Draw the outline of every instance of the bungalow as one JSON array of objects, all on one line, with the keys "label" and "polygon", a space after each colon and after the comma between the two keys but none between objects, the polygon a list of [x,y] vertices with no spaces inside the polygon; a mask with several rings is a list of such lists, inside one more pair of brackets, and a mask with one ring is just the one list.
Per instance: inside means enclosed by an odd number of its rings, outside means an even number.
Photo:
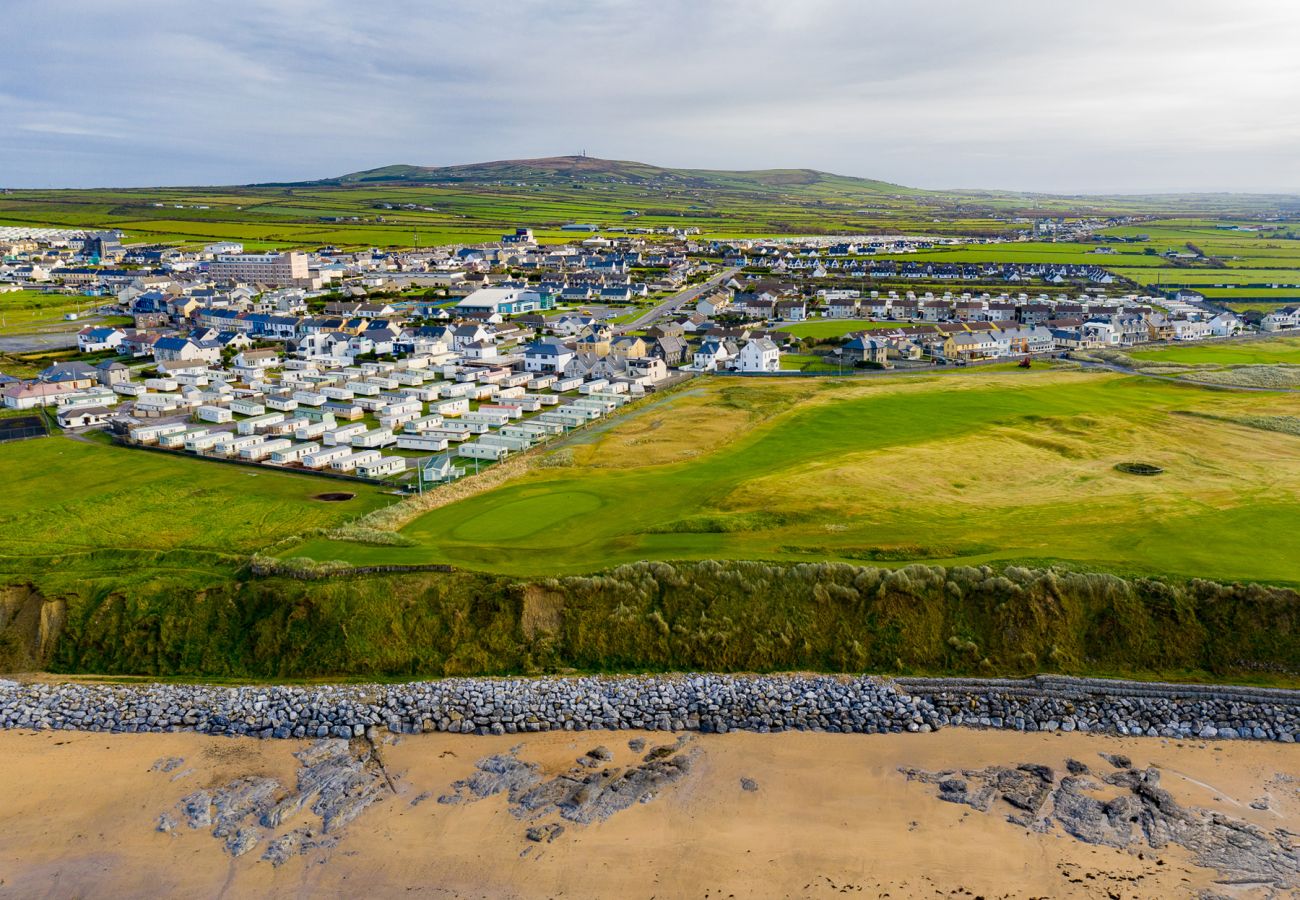
[{"label": "bungalow", "polygon": [[23,410],[56,405],[60,397],[73,393],[78,389],[70,384],[52,383],[41,383],[21,383],[10,386],[3,391],[3,403],[6,408]]},{"label": "bungalow", "polygon": [[71,407],[60,410],[56,415],[56,420],[61,428],[72,429],[99,426],[106,424],[112,415],[111,411],[101,406],[91,406],[87,407]]},{"label": "bungalow", "polygon": [[239,368],[262,370],[270,368],[276,368],[283,364],[279,353],[273,349],[260,349],[254,350],[250,349],[242,351],[234,357],[233,364]]}]

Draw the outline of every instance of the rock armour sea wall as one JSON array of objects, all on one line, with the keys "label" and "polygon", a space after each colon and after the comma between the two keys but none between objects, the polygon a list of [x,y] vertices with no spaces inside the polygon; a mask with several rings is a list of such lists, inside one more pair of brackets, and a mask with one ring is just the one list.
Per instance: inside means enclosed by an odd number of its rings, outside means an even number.
[{"label": "rock armour sea wall", "polygon": [[360,737],[370,725],[408,734],[429,731],[477,734],[636,729],[709,732],[810,730],[846,733],[926,732],[951,726],[1197,738],[1237,738],[1293,742],[1300,733],[1300,692],[1090,680],[1042,676],[1029,680],[899,679],[780,675],[685,675],[516,679],[456,679],[388,685],[346,685],[295,687],[220,687],[196,685],[110,685],[0,682],[0,727],[134,733],[179,731],[272,738]]}]

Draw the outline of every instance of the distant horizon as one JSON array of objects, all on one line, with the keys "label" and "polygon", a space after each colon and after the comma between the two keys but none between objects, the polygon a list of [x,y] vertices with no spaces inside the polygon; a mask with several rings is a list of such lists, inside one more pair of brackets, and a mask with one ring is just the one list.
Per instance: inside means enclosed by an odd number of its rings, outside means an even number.
[{"label": "distant horizon", "polygon": [[[824,175],[894,184],[899,187],[936,193],[993,193],[1056,197],[1088,197],[1103,198],[1157,196],[1227,196],[1300,197],[1300,188],[1265,190],[1244,190],[1204,188],[1189,190],[1144,189],[1048,190],[995,186],[932,187],[908,183],[877,175],[854,174],[806,165],[780,165],[745,167],[724,167],[693,165],[667,165],[642,159],[607,157],[586,153],[585,158],[597,161],[629,163],[668,170],[747,173],[771,171],[806,171]],[[244,182],[204,182],[156,184],[30,185],[0,184],[0,191],[61,191],[128,190],[135,191],[192,189],[211,190],[304,184],[347,177],[359,173],[397,167],[407,167],[436,170],[480,166],[501,163],[522,163],[584,157],[579,153],[560,153],[547,156],[502,156],[479,160],[434,164],[403,162],[364,166],[335,174],[305,177],[270,178]]]}]

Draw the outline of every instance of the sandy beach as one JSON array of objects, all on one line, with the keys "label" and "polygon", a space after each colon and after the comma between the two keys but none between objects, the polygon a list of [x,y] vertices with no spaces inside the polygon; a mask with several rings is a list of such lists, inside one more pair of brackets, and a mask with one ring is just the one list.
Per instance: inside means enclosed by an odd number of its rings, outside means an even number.
[{"label": "sandy beach", "polygon": [[[308,742],[205,737],[196,734],[116,735],[64,732],[0,732],[0,895],[18,897],[296,897],[345,896],[721,898],[858,895],[902,897],[1116,897],[1195,896],[1206,889],[1225,896],[1269,896],[1274,890],[1252,882],[1232,885],[1180,846],[1120,849],[1087,843],[1054,826],[1040,831],[1010,823],[1005,811],[941,801],[934,785],[906,778],[900,767],[933,772],[1035,763],[1063,772],[1070,758],[1101,774],[1116,768],[1100,755],[1125,754],[1135,769],[1157,766],[1162,786],[1184,807],[1216,811],[1274,834],[1280,827],[1300,831],[1300,753],[1288,745],[1238,742],[1191,742],[947,729],[928,735],[860,736],[803,733],[690,736],[678,749],[676,735],[624,731],[481,737],[436,734],[376,739],[381,796],[331,835],[332,845],[295,853],[277,866],[261,857],[266,841],[314,815],[307,807],[274,829],[263,829],[261,843],[236,858],[207,827],[190,827],[178,811],[181,798],[255,776],[294,786]],[[478,760],[500,754],[530,765],[538,780],[577,771],[636,766],[659,745],[691,759],[687,773],[602,820],[584,823],[522,812],[503,792],[480,798],[452,784],[475,774]],[[562,833],[530,841],[530,826],[562,823]],[[600,746],[610,758],[575,767],[575,761]],[[177,819],[171,830],[158,830],[165,813]]]}]

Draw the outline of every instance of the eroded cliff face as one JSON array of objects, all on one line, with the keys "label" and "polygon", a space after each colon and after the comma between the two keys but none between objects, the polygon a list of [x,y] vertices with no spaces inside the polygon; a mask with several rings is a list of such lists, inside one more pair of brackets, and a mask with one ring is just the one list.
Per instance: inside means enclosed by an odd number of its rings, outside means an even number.
[{"label": "eroded cliff face", "polygon": [[67,606],[63,598],[47,598],[32,585],[0,586],[0,673],[38,670],[44,668],[49,661],[66,620]]}]

